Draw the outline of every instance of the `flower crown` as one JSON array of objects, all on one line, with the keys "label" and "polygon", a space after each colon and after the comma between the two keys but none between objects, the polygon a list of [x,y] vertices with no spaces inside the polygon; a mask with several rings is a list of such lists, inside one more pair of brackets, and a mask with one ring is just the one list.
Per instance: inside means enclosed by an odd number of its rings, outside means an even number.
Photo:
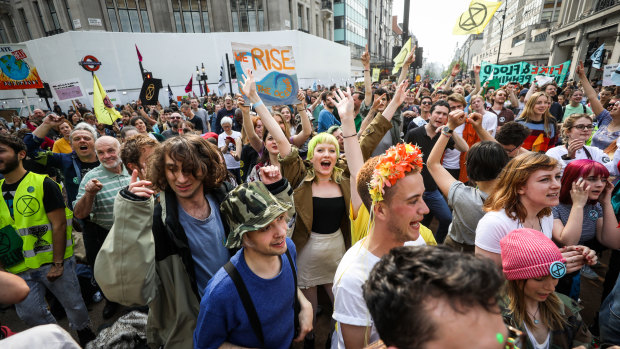
[{"label": "flower crown", "polygon": [[379,161],[375,167],[369,186],[369,192],[373,202],[374,203],[382,201],[385,186],[391,187],[400,179],[413,169],[421,170],[423,166],[422,153],[418,147],[410,144],[399,144],[388,149],[385,154],[381,155]]}]

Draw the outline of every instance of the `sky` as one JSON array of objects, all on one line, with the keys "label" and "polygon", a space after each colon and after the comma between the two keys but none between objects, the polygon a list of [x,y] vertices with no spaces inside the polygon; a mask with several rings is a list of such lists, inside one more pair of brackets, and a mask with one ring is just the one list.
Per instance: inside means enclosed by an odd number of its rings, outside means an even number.
[{"label": "sky", "polygon": [[[417,38],[419,42],[419,46],[423,47],[423,55],[430,62],[437,62],[447,67],[451,62],[457,43],[461,45],[467,37],[466,35],[457,36],[452,34],[453,27],[461,13],[468,8],[470,0],[410,0],[409,29]],[[402,22],[404,7],[404,0],[393,0],[393,15],[398,16],[398,23]]]}]

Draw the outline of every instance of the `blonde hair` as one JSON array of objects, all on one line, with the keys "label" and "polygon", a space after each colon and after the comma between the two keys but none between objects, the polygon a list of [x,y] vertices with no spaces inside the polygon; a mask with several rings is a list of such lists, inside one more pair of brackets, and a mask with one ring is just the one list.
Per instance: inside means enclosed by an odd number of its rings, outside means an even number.
[{"label": "blonde hair", "polygon": [[[314,150],[316,146],[320,144],[324,144],[333,145],[336,150],[336,154],[339,154],[339,144],[337,139],[333,135],[326,132],[321,132],[315,136],[309,141],[308,145],[307,160],[312,160],[314,154]],[[336,166],[333,169],[331,177],[334,182],[340,183],[344,170]],[[314,169],[311,165],[307,172],[307,178],[315,179]]]},{"label": "blonde hair", "polygon": [[[534,108],[539,97],[544,96],[546,97],[549,104],[552,104],[552,99],[547,93],[543,92],[537,92],[532,94],[530,98],[526,103],[519,119],[524,120],[527,122],[532,122],[531,116],[533,116],[534,112]],[[547,137],[551,138],[553,130],[552,129],[556,121],[555,117],[550,114],[549,108],[548,106],[542,116],[544,124],[544,132]]]},{"label": "blonde hair", "polygon": [[278,111],[274,111],[272,114],[272,115],[275,119],[276,116],[280,118],[280,121],[275,120],[279,123],[278,124],[279,126],[281,122],[284,126],[284,130],[283,131],[288,141],[289,139],[290,141],[290,130],[289,125],[283,117],[281,113]]},{"label": "blonde hair", "polygon": [[[524,289],[525,285],[528,280],[508,280],[506,284],[506,292],[509,302],[508,310],[512,315],[517,325],[524,323],[529,328],[533,328],[536,326],[526,310]],[[557,330],[562,330],[566,324],[562,314],[562,301],[555,293],[551,293],[544,302],[539,303],[540,322],[552,331]]]},{"label": "blonde hair", "polygon": [[565,119],[564,120],[562,124],[561,133],[562,138],[564,142],[568,145],[568,132],[574,125],[576,121],[582,118],[585,118],[589,120],[592,124],[593,120],[591,116],[587,114],[571,114],[570,116]]},{"label": "blonde hair", "polygon": [[[551,170],[559,166],[558,161],[544,154],[532,152],[520,155],[509,161],[498,177],[498,181],[496,185],[496,190],[488,197],[483,206],[485,211],[497,211],[504,209],[508,217],[517,220],[524,221],[527,216],[527,210],[520,200],[520,195],[518,191],[525,186],[530,176],[537,170]],[[537,217],[541,218],[551,214],[551,208],[547,207],[537,213]]]}]

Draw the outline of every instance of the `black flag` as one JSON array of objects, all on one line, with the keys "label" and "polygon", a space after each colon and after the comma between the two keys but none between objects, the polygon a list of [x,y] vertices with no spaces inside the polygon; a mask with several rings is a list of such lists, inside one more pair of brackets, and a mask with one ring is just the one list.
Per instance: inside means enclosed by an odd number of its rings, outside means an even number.
[{"label": "black flag", "polygon": [[143,105],[156,105],[158,101],[159,91],[162,87],[162,80],[153,78],[146,78],[143,83],[139,98]]}]

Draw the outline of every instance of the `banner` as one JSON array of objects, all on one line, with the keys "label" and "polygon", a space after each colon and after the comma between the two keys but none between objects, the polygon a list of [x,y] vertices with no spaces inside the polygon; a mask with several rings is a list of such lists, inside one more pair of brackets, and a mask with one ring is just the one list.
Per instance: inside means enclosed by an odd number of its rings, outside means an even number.
[{"label": "banner", "polygon": [[482,33],[484,29],[491,19],[496,11],[500,6],[502,2],[495,2],[479,0],[472,0],[467,10],[460,15],[453,29],[453,35],[459,35],[478,34]]},{"label": "banner", "polygon": [[18,45],[9,44],[5,45],[0,45],[0,90],[9,90],[28,89],[43,88],[43,84],[39,76],[36,67],[29,56],[25,45]]},{"label": "banner", "polygon": [[603,61],[603,56],[605,51],[604,48],[604,43],[591,55],[590,59],[592,60],[592,67],[598,69],[600,69],[602,65]]},{"label": "banner", "polygon": [[142,105],[157,105],[158,102],[159,92],[162,87],[161,79],[150,78],[146,78],[143,83],[140,93],[139,98],[142,102]]},{"label": "banner", "polygon": [[102,123],[108,125],[112,125],[116,119],[121,117],[120,113],[115,109],[111,101],[108,97],[97,76],[93,74],[93,81],[94,85],[93,90],[93,108],[95,112],[95,115],[99,123]]},{"label": "banner", "polygon": [[84,96],[84,94],[78,79],[69,79],[51,83],[50,85],[56,94],[59,101],[75,99]]},{"label": "banner", "polygon": [[606,65],[604,68],[603,78],[602,83],[603,86],[614,86],[612,85],[620,86],[620,63],[615,63],[617,64]]},{"label": "banner", "polygon": [[563,85],[570,67],[571,61],[566,62],[553,66],[535,66],[527,62],[520,62],[503,65],[499,65],[483,62],[481,67],[480,76],[481,84],[488,80],[490,76],[499,80],[499,84],[502,86],[510,82],[517,82],[521,84],[530,83],[534,81],[534,77],[538,75],[553,77],[558,85]]},{"label": "banner", "polygon": [[256,45],[237,43],[231,43],[239,90],[242,91],[241,81],[241,77],[248,69],[252,69],[256,84],[258,93],[265,105],[289,105],[298,103],[297,96],[297,92],[299,88],[296,72],[294,55],[291,46]]},{"label": "banner", "polygon": [[411,41],[411,37],[409,37],[408,41],[403,46],[397,56],[393,59],[394,65],[394,67],[392,71],[392,74],[397,74],[400,69],[404,63],[404,62],[412,47],[410,46],[412,45]]},{"label": "banner", "polygon": [[380,69],[378,68],[373,68],[372,73],[372,82],[377,82],[379,81],[380,73]]}]

